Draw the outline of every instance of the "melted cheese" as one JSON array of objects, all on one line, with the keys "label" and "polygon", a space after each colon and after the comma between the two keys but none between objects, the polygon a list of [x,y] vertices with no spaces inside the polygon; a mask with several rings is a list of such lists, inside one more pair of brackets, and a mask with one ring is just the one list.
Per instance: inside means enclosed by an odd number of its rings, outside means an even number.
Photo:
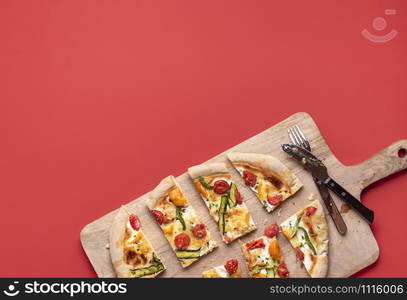
[{"label": "melted cheese", "polygon": [[[134,230],[128,221],[126,225],[126,230],[127,234],[125,236],[124,247],[124,251],[125,259],[129,260],[128,262],[132,264],[133,266],[138,268],[148,266],[153,262],[154,257],[154,253],[152,248],[150,244],[143,234],[141,230]],[[135,253],[130,256],[126,258],[126,255],[130,255],[131,253]]]},{"label": "melted cheese", "polygon": [[[281,202],[285,201],[291,194],[289,192],[284,186],[280,190],[275,187],[272,183],[265,179],[263,174],[260,172],[255,172],[252,170],[249,171],[253,173],[257,176],[257,181],[255,186],[248,186],[256,195],[268,213],[269,212],[273,211],[278,205],[275,206],[270,204],[267,200],[267,196],[271,196],[282,195],[282,198]],[[246,169],[244,166],[236,165],[235,166],[236,169],[243,178],[243,173]]]},{"label": "melted cheese", "polygon": [[[304,253],[304,257],[303,264],[307,271],[312,270],[314,264],[313,257],[315,256],[313,252],[309,246],[306,241],[304,232],[298,229],[296,235],[292,237],[293,232],[297,217],[297,216],[303,212],[292,216],[280,225],[282,226],[283,232],[288,239],[294,248],[298,248]],[[299,221],[299,226],[305,229],[316,251],[318,251],[318,247],[317,246],[311,237],[310,232],[308,225],[304,223],[303,218]]]},{"label": "melted cheese", "polygon": [[224,266],[223,265],[221,266],[214,267],[214,268],[204,272],[203,275],[204,278],[230,278],[230,276]]},{"label": "melted cheese", "polygon": [[[154,209],[160,210],[165,215],[165,222],[160,225],[164,234],[175,252],[177,249],[174,240],[175,236],[181,233],[187,234],[190,238],[190,243],[187,249],[192,250],[200,249],[200,255],[202,256],[213,250],[217,246],[216,242],[212,240],[209,230],[207,230],[207,235],[203,238],[198,238],[193,235],[192,231],[195,225],[204,223],[196,213],[192,206],[189,205],[185,196],[178,187],[175,189],[171,190],[170,195],[163,198]],[[174,203],[181,203],[185,203],[185,205],[179,207],[185,224],[185,230],[181,221],[176,216],[176,212],[177,208]],[[181,266],[186,267],[200,258],[192,258],[190,259],[186,259],[180,260]],[[180,198],[183,201],[179,201]]]},{"label": "melted cheese", "polygon": [[[262,277],[262,278],[267,276],[267,272],[266,268],[275,268],[275,277],[278,277],[277,270],[279,264],[282,260],[281,252],[278,259],[273,258],[270,252],[270,248],[279,248],[278,241],[275,237],[270,239],[265,236],[263,236],[255,240],[261,239],[266,246],[263,248],[258,248],[250,250],[246,248],[247,243],[243,246],[245,247],[243,252],[248,266],[249,272],[250,277]],[[251,273],[258,268],[261,271],[258,273]]]},{"label": "melted cheese", "polygon": [[[232,208],[228,208],[225,217],[225,229],[224,240],[228,243],[250,232],[256,228],[255,224],[246,206],[243,202],[242,204],[238,204]],[[219,212],[222,195],[218,195],[212,190],[205,189],[200,183],[198,179],[195,179],[194,183],[200,193],[201,198],[203,199],[209,211],[215,222],[219,223]],[[204,179],[209,185],[219,180],[225,180],[230,186],[233,182],[230,176],[219,175],[221,176],[204,177]],[[204,193],[200,192],[204,189]]]}]

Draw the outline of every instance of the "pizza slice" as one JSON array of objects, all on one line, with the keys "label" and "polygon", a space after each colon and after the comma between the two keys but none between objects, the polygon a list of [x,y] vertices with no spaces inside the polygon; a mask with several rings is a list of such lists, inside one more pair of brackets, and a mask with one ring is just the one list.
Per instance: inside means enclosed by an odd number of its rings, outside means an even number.
[{"label": "pizza slice", "polygon": [[241,278],[241,271],[238,260],[234,259],[230,259],[232,260],[229,260],[223,265],[218,266],[204,272],[203,273],[203,278]]},{"label": "pizza slice", "polygon": [[328,227],[323,208],[319,201],[317,200],[290,217],[280,225],[282,231],[295,250],[297,257],[305,268],[311,277],[317,278],[322,277],[326,277],[328,269]]},{"label": "pizza slice", "polygon": [[286,265],[278,243],[277,236],[279,229],[278,225],[272,224],[265,227],[264,235],[257,239],[248,242],[242,245],[243,254],[245,258],[249,273],[249,277],[254,278],[286,278],[290,275]]},{"label": "pizza slice", "polygon": [[211,163],[196,166],[189,168],[188,172],[193,181],[195,186],[213,218],[217,223],[224,242],[228,244],[240,237],[256,229],[256,226],[241,196],[235,183],[234,183],[225,163]]},{"label": "pizza slice", "polygon": [[153,248],[141,229],[141,223],[138,217],[133,214],[129,214],[123,206],[122,206],[114,219],[110,229],[109,237],[110,253],[112,264],[118,277],[123,278],[151,278],[155,277],[165,270],[165,266],[157,256]]},{"label": "pizza slice", "polygon": [[146,204],[155,218],[176,255],[182,266],[187,267],[196,261],[201,257],[207,254],[216,248],[217,244],[212,238],[210,233],[201,219],[196,213],[173,176],[169,176],[163,180],[149,195]]},{"label": "pizza slice", "polygon": [[268,213],[272,211],[288,198],[296,193],[303,185],[297,177],[284,165],[277,159],[269,155],[250,153],[231,153],[226,155],[242,177],[245,183],[256,195]]}]

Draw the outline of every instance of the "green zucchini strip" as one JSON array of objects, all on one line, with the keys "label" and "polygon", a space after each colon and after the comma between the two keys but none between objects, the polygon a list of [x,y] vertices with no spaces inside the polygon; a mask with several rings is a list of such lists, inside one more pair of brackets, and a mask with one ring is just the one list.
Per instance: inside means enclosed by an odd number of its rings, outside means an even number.
[{"label": "green zucchini strip", "polygon": [[137,278],[149,275],[155,274],[159,272],[164,270],[164,266],[161,262],[160,264],[158,264],[147,267],[136,269],[130,270],[130,271],[134,278]]},{"label": "green zucchini strip", "polygon": [[209,185],[211,184],[206,183],[203,177],[199,177],[198,179],[202,186],[207,189],[210,190],[214,189],[213,188],[213,186]]},{"label": "green zucchini strip", "polygon": [[184,219],[182,215],[181,209],[178,207],[176,207],[176,219],[179,220],[182,225],[182,228],[185,232],[186,228],[186,224]]},{"label": "green zucchini strip", "polygon": [[307,231],[303,227],[299,226],[298,227],[299,230],[303,231],[305,238],[306,243],[312,251],[315,256],[317,254],[313,244],[312,243]]},{"label": "green zucchini strip", "polygon": [[301,221],[302,215],[301,213],[300,215],[298,215],[295,223],[293,231],[291,235],[291,238],[293,238],[297,233],[300,221]]}]

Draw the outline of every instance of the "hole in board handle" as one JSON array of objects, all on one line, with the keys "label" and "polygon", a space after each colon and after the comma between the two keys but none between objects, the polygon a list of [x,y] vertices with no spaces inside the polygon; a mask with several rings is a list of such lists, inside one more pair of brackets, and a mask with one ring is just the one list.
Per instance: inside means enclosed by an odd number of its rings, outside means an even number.
[{"label": "hole in board handle", "polygon": [[398,157],[402,158],[406,157],[406,149],[404,148],[400,148],[398,151]]}]

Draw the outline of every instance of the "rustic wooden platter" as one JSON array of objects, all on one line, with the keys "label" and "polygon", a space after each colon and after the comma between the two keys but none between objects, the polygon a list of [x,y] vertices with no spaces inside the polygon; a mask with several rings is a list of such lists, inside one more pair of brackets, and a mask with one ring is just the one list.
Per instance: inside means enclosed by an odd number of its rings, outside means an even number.
[{"label": "rustic wooden platter", "polygon": [[[242,238],[243,243],[261,235],[266,224],[275,223],[279,224],[289,216],[309,203],[308,197],[312,193],[320,200],[318,192],[310,174],[283,152],[280,145],[288,142],[287,129],[296,124],[300,126],[310,140],[314,152],[327,166],[331,177],[359,199],[363,189],[374,182],[406,168],[407,158],[399,158],[398,151],[403,148],[407,150],[407,140],[396,142],[361,164],[352,166],[345,166],[339,162],[329,148],[312,118],[306,113],[301,112],[293,115],[287,119],[209,160],[209,162],[226,161],[237,185],[254,219],[258,229]],[[247,275],[239,240],[228,246],[222,242],[217,226],[211,217],[188,175],[184,173],[177,179],[191,203],[203,220],[218,243],[218,248],[186,269],[181,267],[160,229],[144,204],[147,194],[127,203],[126,208],[140,217],[143,229],[168,269],[160,276],[164,277],[201,277],[202,272],[214,266],[221,265],[228,259],[237,258],[242,265],[243,276]],[[255,196],[244,184],[242,180],[225,156],[226,152],[249,152],[271,154],[279,159],[297,175],[304,184],[303,188],[294,196],[283,203],[280,208],[270,214],[265,211]],[[348,227],[348,233],[344,236],[339,235],[331,219],[327,216],[329,228],[329,277],[348,277],[376,261],[379,255],[379,247],[368,225],[354,211],[350,210],[342,215]],[[82,246],[99,277],[115,277],[107,247],[109,227],[117,210],[109,213],[84,227],[80,234]],[[280,234],[278,238],[290,272],[290,277],[308,277],[305,270],[300,267],[287,240]],[[341,200],[332,194],[339,209],[343,203]],[[198,165],[204,162],[196,161]]]}]

